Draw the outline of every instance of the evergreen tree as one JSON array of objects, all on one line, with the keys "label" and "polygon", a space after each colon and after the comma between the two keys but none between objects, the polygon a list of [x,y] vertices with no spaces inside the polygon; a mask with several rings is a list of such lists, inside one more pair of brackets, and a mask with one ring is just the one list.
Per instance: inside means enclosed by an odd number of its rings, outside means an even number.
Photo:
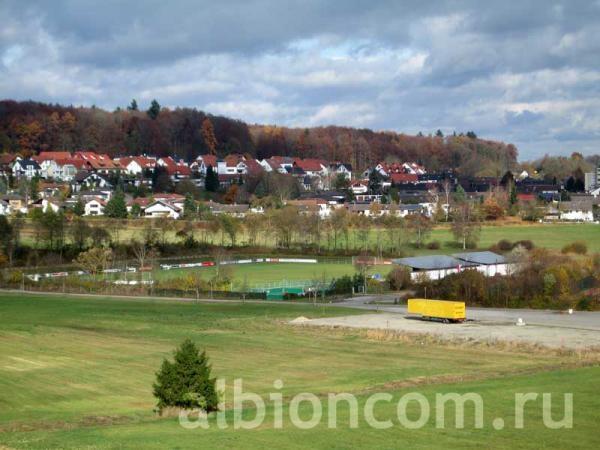
[{"label": "evergreen tree", "polygon": [[78,199],[73,208],[73,212],[75,215],[80,217],[84,215],[85,213],[85,206],[81,199]]},{"label": "evergreen tree", "polygon": [[517,204],[518,199],[517,196],[517,192],[515,184],[513,183],[510,188],[510,194],[509,201],[510,205],[514,205]]},{"label": "evergreen tree", "polygon": [[30,200],[33,201],[37,200],[39,197],[39,177],[36,176],[31,179],[29,184],[30,194]]},{"label": "evergreen tree", "polygon": [[138,105],[136,99],[132,99],[132,100],[130,104],[127,108],[129,111],[138,111]]},{"label": "evergreen tree", "polygon": [[187,218],[191,218],[195,217],[197,212],[197,208],[196,203],[191,193],[187,193],[185,198],[183,207],[184,211],[184,217]]},{"label": "evergreen tree", "polygon": [[187,338],[175,352],[173,362],[165,359],[156,375],[156,381],[153,385],[153,393],[158,401],[157,407],[161,410],[167,407],[175,407],[189,409],[198,408],[210,413],[218,410],[218,396],[215,385],[215,378],[211,378],[211,367],[205,352],[200,353],[195,344]]},{"label": "evergreen tree", "polygon": [[455,196],[455,201],[458,203],[462,203],[466,201],[466,193],[463,187],[459,184],[456,189]]},{"label": "evergreen tree", "polygon": [[135,203],[134,203],[131,208],[131,215],[133,218],[137,218],[140,217],[141,213],[141,208],[139,204]]},{"label": "evergreen tree", "polygon": [[104,215],[111,218],[127,218],[127,209],[124,195],[122,191],[117,191],[112,198],[108,201],[104,210]]},{"label": "evergreen tree", "polygon": [[153,99],[150,107],[147,111],[147,115],[153,120],[157,119],[158,115],[159,117],[161,107],[160,106],[156,99]]},{"label": "evergreen tree", "polygon": [[219,186],[218,174],[215,172],[212,166],[208,166],[205,179],[205,187],[206,191],[212,192],[216,192],[218,190]]},{"label": "evergreen tree", "polygon": [[372,194],[380,194],[382,189],[382,176],[377,170],[373,169],[369,174],[368,186],[369,190]]}]

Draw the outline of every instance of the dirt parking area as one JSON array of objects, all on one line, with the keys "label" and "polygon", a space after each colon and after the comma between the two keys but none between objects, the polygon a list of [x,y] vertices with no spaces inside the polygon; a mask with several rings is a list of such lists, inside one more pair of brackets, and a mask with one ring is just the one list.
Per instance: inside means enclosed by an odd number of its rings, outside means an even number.
[{"label": "dirt parking area", "polygon": [[397,313],[378,313],[307,320],[293,325],[310,326],[321,326],[389,330],[417,334],[432,334],[450,340],[463,339],[461,340],[494,342],[501,341],[530,343],[549,347],[579,349],[595,347],[600,347],[600,330],[591,328],[587,329],[535,324],[526,324],[522,326],[518,326],[514,323],[479,320],[453,324],[446,324],[438,322],[427,321]]}]

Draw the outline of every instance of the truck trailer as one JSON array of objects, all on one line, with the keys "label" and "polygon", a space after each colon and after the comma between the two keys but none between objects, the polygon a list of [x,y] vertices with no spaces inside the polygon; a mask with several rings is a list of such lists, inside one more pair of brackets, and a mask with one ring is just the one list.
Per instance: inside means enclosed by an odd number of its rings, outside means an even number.
[{"label": "truck trailer", "polygon": [[453,322],[463,322],[466,318],[466,308],[464,302],[426,299],[425,299],[409,299],[407,310],[409,314],[416,314],[420,315],[422,319],[429,320],[439,320],[446,323]]}]

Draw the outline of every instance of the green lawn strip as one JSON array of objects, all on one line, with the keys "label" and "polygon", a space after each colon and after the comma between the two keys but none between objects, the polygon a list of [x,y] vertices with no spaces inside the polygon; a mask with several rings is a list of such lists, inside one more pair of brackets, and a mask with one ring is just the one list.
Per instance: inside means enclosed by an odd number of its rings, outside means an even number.
[{"label": "green lawn strip", "polygon": [[[230,410],[226,415],[229,428],[219,430],[213,418],[208,429],[185,430],[181,427],[176,419],[167,419],[129,423],[121,425],[83,427],[70,430],[17,432],[0,435],[0,442],[16,448],[89,448],[98,449],[121,448],[269,448],[409,448],[413,449],[450,448],[538,449],[543,448],[596,448],[598,443],[597,426],[600,419],[600,400],[597,395],[597,381],[600,377],[600,366],[584,368],[559,370],[526,375],[515,375],[485,380],[432,385],[390,391],[393,401],[379,403],[375,410],[377,420],[392,420],[392,427],[385,430],[371,428],[364,419],[364,403],[368,396],[359,396],[359,426],[355,429],[349,428],[348,404],[341,402],[337,408],[337,429],[327,428],[328,403],[322,399],[323,418],[315,428],[307,430],[296,429],[289,420],[289,409],[283,408],[284,425],[282,429],[274,429],[273,405],[267,401],[266,417],[261,428],[250,430],[233,430],[233,414]],[[436,394],[459,393],[478,393],[484,401],[484,426],[481,430],[474,427],[473,407],[469,404],[465,409],[465,426],[462,430],[455,427],[453,406],[447,406],[445,428],[436,429],[434,408]],[[411,392],[419,392],[427,398],[432,409],[429,419],[421,429],[408,429],[401,425],[397,417],[397,407],[400,397]],[[561,419],[563,412],[563,393],[572,393],[574,397],[573,428],[556,430],[544,427],[542,416],[541,393],[552,393],[553,419]],[[525,406],[524,429],[514,429],[515,393],[538,392],[541,398]],[[301,419],[307,420],[312,416],[311,404],[302,402],[299,411]],[[407,408],[408,418],[416,421],[421,411],[413,401]],[[506,424],[503,430],[494,430],[492,420],[502,418]],[[250,421],[256,412],[249,407],[242,416]]]},{"label": "green lawn strip", "polygon": [[338,391],[358,391],[392,381],[444,375],[462,375],[474,372],[495,374],[503,370],[546,366],[555,362],[554,356],[504,352],[486,348],[468,347],[451,350],[446,346],[369,340],[360,332],[331,332],[290,326],[284,323],[297,316],[318,317],[349,313],[341,308],[290,305],[224,304],[189,304],[99,299],[4,295],[0,298],[0,377],[0,423],[30,423],[42,421],[79,421],[88,416],[150,416],[154,402],[150,387],[162,359],[188,336],[209,353],[215,375],[228,379],[243,378],[248,387],[258,392],[267,392],[275,379],[283,379],[285,395],[307,390],[319,392]]}]

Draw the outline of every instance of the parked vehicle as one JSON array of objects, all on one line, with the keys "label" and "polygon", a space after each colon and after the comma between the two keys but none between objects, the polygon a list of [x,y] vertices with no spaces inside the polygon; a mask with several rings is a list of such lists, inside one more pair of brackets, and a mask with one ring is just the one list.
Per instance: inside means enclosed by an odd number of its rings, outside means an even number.
[{"label": "parked vehicle", "polygon": [[423,299],[408,299],[408,314],[419,314],[423,320],[440,320],[445,323],[454,322],[463,322],[466,318],[466,307],[464,302]]}]

